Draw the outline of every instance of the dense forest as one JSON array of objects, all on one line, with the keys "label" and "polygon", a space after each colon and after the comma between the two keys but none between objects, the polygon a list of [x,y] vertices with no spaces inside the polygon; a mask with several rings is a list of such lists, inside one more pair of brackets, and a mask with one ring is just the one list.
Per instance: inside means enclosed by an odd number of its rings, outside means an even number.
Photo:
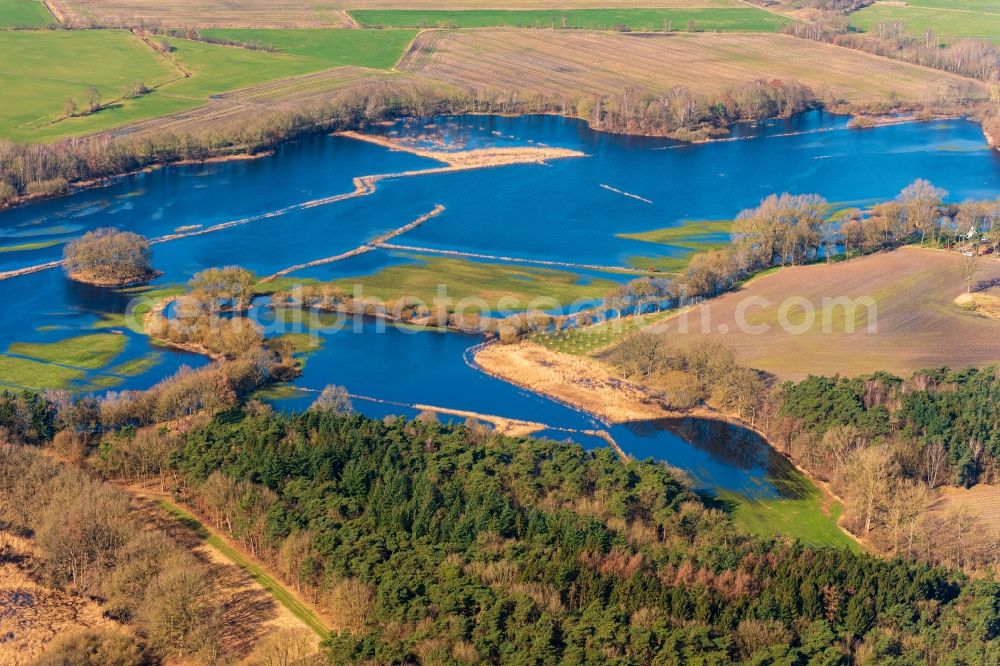
[{"label": "dense forest", "polygon": [[914,442],[924,455],[913,470],[931,486],[949,484],[966,486],[981,482],[997,483],[1000,479],[1000,378],[997,367],[956,371],[942,369],[923,371],[906,380],[889,374],[880,374],[850,378],[811,377],[797,384],[782,385],[782,414],[798,419],[806,432],[821,439],[837,429],[850,432],[858,444],[884,437],[904,437]]},{"label": "dense forest", "polygon": [[[230,412],[186,434],[169,460],[190,502],[325,608],[339,630],[326,642],[330,663],[734,663],[838,664],[871,659],[894,663],[985,663],[1000,658],[1000,587],[910,561],[885,561],[869,556],[740,536],[723,513],[707,508],[658,463],[620,460],[609,448],[588,452],[575,445],[496,436],[478,426],[443,426],[431,419],[377,421],[358,415],[320,409],[289,417],[257,407],[246,412]],[[117,440],[109,438],[95,456],[95,464],[115,454]]]},{"label": "dense forest", "polygon": [[[374,420],[349,412],[346,404],[328,401],[304,413],[286,416],[252,400],[243,407],[196,420],[186,432],[128,426],[105,429],[79,453],[81,466],[106,479],[162,484],[283,576],[284,580],[320,607],[336,629],[324,646],[329,663],[710,664],[995,663],[1000,657],[1000,585],[908,559],[883,560],[869,555],[739,535],[725,514],[707,506],[658,462],[621,460],[610,448],[586,451],[575,444],[498,436],[476,424],[443,425],[431,418]],[[6,394],[0,414],[8,433],[18,427],[37,444],[5,449],[0,471],[0,508],[4,527],[35,536],[50,583],[88,591],[135,632],[149,655],[170,653],[212,661],[217,608],[185,587],[202,574],[168,543],[157,547],[156,554],[136,561],[135,548],[156,541],[137,533],[119,494],[32,453],[59,429],[48,402],[37,396]],[[159,624],[175,603],[189,598],[199,606],[194,621],[179,629]],[[58,538],[52,522],[72,510],[77,539]],[[154,592],[129,596],[140,574]],[[87,638],[121,647],[117,636]]]}]

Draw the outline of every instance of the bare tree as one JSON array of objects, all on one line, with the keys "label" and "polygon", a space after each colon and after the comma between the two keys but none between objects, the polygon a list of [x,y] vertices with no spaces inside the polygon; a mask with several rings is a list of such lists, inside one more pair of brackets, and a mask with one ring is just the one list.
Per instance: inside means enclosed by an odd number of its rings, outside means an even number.
[{"label": "bare tree", "polygon": [[327,385],[322,391],[319,396],[312,404],[309,409],[316,412],[341,414],[351,412],[353,409],[349,394],[343,386]]},{"label": "bare tree", "polygon": [[94,87],[89,87],[86,92],[86,98],[88,101],[88,112],[93,113],[100,109],[101,103],[101,94],[98,88]]},{"label": "bare tree", "polygon": [[959,266],[959,274],[966,283],[968,295],[972,293],[974,284],[975,276],[980,272],[981,268],[978,253],[972,249],[970,254],[963,254]]},{"label": "bare tree", "polygon": [[883,447],[874,446],[856,450],[850,460],[845,477],[852,506],[858,518],[863,524],[863,530],[866,537],[878,523],[886,511],[892,491],[893,482],[897,477],[897,464],[889,450]]},{"label": "bare tree", "polygon": [[947,453],[942,443],[934,443],[926,446],[923,452],[923,472],[924,480],[930,488],[934,488],[944,482],[944,476],[948,466]]},{"label": "bare tree", "polygon": [[168,657],[182,658],[192,656],[199,656],[212,663],[218,655],[218,643],[222,617],[220,604],[216,597],[216,593],[201,567],[197,566],[186,558],[180,558],[164,569],[147,589],[140,613],[140,619],[150,642]]}]

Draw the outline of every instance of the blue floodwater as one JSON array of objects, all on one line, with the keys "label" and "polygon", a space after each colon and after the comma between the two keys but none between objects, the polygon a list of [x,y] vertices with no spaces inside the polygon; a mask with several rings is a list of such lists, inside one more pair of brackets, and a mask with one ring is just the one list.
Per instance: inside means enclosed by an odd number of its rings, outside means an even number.
[{"label": "blue floodwater", "polygon": [[[614,136],[593,132],[582,123],[551,116],[500,117],[470,116],[403,121],[377,130],[430,146],[458,148],[545,145],[578,149],[588,157],[529,165],[381,180],[373,194],[310,207],[301,204],[353,191],[352,178],[440,166],[439,162],[340,137],[319,136],[284,145],[273,156],[255,160],[159,169],[119,179],[110,185],[0,213],[0,271],[58,259],[62,246],[17,251],[25,243],[68,240],[97,227],[114,226],[155,237],[186,227],[204,228],[236,220],[252,220],[220,231],[154,245],[154,265],[164,273],[152,286],[179,285],[206,267],[239,264],[264,276],[292,265],[346,252],[443,204],[445,212],[393,241],[403,245],[601,266],[623,265],[632,257],[677,254],[681,249],[621,238],[619,234],[676,226],[686,220],[729,219],[773,192],[818,193],[837,206],[864,205],[891,197],[917,177],[949,190],[949,201],[1000,196],[1000,156],[988,149],[979,126],[962,120],[904,124],[859,131],[846,129],[847,118],[816,112],[735,129],[731,140],[691,146],[656,138]],[[582,413],[487,376],[467,364],[463,353],[479,339],[455,334],[402,330],[369,319],[337,330],[319,330],[321,347],[305,355],[305,373],[293,385],[305,390],[275,402],[281,407],[297,410],[310,404],[317,390],[330,383],[345,386],[351,393],[397,403],[429,405],[543,422],[556,428],[589,429],[600,425]],[[56,269],[0,282],[0,353],[16,342],[46,342],[111,329],[128,337],[125,350],[112,364],[151,358],[151,370],[119,379],[115,388],[146,388],[184,365],[202,365],[203,357],[151,346],[144,336],[102,321],[108,313],[122,313],[133,295],[72,284]],[[639,458],[653,457],[685,470],[698,486],[762,495],[781,492],[780,457],[745,434],[664,423],[616,426],[610,431],[624,449]],[[293,274],[298,277],[325,279],[366,275],[391,265],[416,260],[407,252],[379,250]],[[373,416],[417,413],[415,408],[358,399],[354,407]],[[578,270],[582,282],[595,278],[628,279],[621,275]],[[75,388],[89,391],[102,372],[92,372]],[[603,440],[572,434],[584,446],[603,446]],[[553,429],[541,434],[563,440],[568,433]],[[314,329],[269,330],[276,334]]]}]

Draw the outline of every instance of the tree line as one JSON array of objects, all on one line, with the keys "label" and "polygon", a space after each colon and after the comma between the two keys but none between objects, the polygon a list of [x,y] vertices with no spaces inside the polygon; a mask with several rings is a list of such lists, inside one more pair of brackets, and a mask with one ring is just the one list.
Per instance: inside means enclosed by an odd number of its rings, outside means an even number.
[{"label": "tree line", "polygon": [[[770,195],[757,207],[742,211],[736,218],[731,246],[695,255],[683,275],[676,280],[674,291],[688,298],[711,297],[728,290],[754,272],[775,266],[796,265],[818,260],[830,261],[864,255],[912,243],[937,247],[975,247],[976,251],[1000,252],[1000,201],[967,201],[955,204],[944,203],[947,192],[919,178],[901,191],[895,199],[875,205],[870,211],[850,210],[831,218],[827,202],[817,195]],[[974,231],[975,241],[968,241],[969,231]]]},{"label": "tree line", "polygon": [[[627,85],[620,94],[558,93],[542,90],[502,89],[488,86],[444,87],[412,82],[369,83],[300,101],[293,109],[260,109],[205,121],[181,130],[158,128],[153,120],[136,133],[115,137],[105,135],[84,139],[69,139],[47,144],[19,144],[0,138],[0,206],[17,201],[22,197],[58,194],[74,184],[130,173],[154,165],[268,151],[282,142],[306,134],[327,130],[364,129],[367,125],[390,118],[409,116],[431,116],[449,113],[556,113],[585,120],[601,131],[669,136],[682,140],[697,140],[724,133],[726,126],[734,122],[773,117],[784,117],[823,105],[846,109],[838,100],[820,100],[812,90],[793,80],[758,80],[730,88],[722,94],[702,95],[681,85],[659,93]],[[942,99],[926,103],[950,109],[978,102],[971,96],[954,90]]]},{"label": "tree line", "polygon": [[849,30],[847,17],[840,12],[825,14],[824,19],[807,23],[799,22],[783,27],[783,31],[794,36],[833,44],[973,78],[995,84],[1000,74],[1000,47],[985,39],[961,39],[949,45],[942,45],[933,31],[926,31],[922,34],[911,34],[903,21],[881,22],[869,34]]}]

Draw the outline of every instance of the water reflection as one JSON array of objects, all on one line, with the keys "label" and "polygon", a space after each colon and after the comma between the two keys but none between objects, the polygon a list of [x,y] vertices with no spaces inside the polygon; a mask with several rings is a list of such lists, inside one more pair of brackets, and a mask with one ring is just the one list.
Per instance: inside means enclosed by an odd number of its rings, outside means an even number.
[{"label": "water reflection", "polygon": [[807,491],[801,484],[801,477],[787,459],[772,449],[760,435],[748,428],[721,420],[691,417],[629,423],[612,429],[612,434],[627,453],[639,459],[652,458],[663,461],[688,473],[697,488],[704,490],[722,490],[735,492],[756,498],[799,498]]}]

